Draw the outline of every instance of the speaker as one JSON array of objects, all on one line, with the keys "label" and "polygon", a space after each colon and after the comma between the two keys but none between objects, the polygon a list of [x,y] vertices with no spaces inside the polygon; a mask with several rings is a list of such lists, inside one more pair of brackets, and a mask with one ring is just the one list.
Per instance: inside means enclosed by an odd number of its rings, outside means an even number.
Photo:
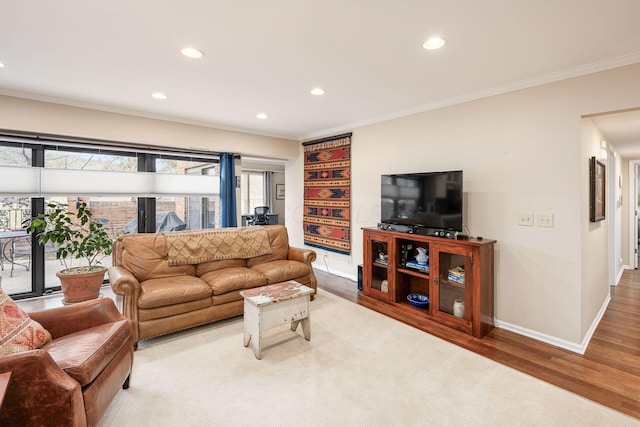
[{"label": "speaker", "polygon": [[378,223],[377,228],[381,230],[393,231],[407,233],[415,233],[415,232],[418,227],[416,226],[412,226],[396,224],[380,223]]},{"label": "speaker", "polygon": [[451,239],[455,239],[455,232],[448,230],[434,230],[433,235],[436,237],[446,238]]},{"label": "speaker", "polygon": [[400,245],[400,254],[401,252],[400,266],[402,267],[406,266],[407,261],[413,259],[413,251],[414,253],[413,243],[405,243]]},{"label": "speaker", "polygon": [[364,290],[363,289],[363,267],[362,265],[358,265],[358,271],[357,278],[358,276],[357,285],[357,289],[360,291]]}]

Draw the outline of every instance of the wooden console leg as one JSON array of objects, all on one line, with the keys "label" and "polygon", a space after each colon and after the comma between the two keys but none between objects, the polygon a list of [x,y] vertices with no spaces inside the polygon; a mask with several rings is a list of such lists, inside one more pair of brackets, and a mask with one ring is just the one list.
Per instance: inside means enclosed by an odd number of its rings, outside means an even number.
[{"label": "wooden console leg", "polygon": [[131,374],[129,374],[126,379],[124,383],[123,384],[122,388],[125,389],[125,390],[129,388],[130,384],[130,378]]}]

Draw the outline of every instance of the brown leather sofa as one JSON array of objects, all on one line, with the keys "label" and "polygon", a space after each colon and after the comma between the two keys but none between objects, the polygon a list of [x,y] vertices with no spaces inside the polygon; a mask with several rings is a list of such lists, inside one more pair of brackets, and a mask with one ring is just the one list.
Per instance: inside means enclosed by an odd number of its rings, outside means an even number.
[{"label": "brown leather sofa", "polygon": [[133,362],[133,346],[130,322],[120,314],[112,299],[105,298],[28,314],[51,333],[53,340],[40,349],[0,356],[0,372],[12,372],[0,413],[0,426],[93,426],[97,424],[120,388],[127,388]]},{"label": "brown leather sofa", "polygon": [[113,243],[113,265],[108,272],[111,285],[123,313],[132,323],[135,346],[142,340],[242,314],[244,305],[241,290],[292,280],[316,290],[317,284],[312,265],[317,256],[314,251],[290,247],[286,227],[278,225],[259,227],[229,228],[159,233],[122,235]]}]

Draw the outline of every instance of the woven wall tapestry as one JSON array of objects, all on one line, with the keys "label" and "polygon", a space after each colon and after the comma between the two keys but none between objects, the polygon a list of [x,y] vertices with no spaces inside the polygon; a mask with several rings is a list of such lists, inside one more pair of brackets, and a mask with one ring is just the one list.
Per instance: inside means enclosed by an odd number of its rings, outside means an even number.
[{"label": "woven wall tapestry", "polygon": [[350,153],[351,133],[304,143],[304,205],[303,222],[304,244],[335,252],[346,254],[350,254]]}]

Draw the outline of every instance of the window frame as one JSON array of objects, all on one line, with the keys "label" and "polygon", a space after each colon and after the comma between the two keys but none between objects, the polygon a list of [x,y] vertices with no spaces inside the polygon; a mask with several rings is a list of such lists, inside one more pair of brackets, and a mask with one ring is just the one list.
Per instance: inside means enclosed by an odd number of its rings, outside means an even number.
[{"label": "window frame", "polygon": [[[174,149],[165,147],[147,146],[138,146],[134,144],[116,143],[110,141],[84,140],[76,140],[69,138],[51,139],[51,137],[41,137],[8,135],[0,133],[0,147],[21,147],[31,149],[31,167],[45,167],[46,152],[53,151],[65,151],[79,153],[85,153],[137,157],[137,172],[156,172],[155,160],[161,158],[169,158],[177,160],[188,160],[205,163],[219,163],[219,153]],[[45,282],[45,256],[44,247],[38,244],[36,236],[32,235],[31,240],[32,247],[31,270],[31,291],[11,294],[13,299],[22,299],[46,295],[60,290],[60,286],[46,287]],[[155,219],[156,197],[138,197],[138,216],[139,232],[155,232]],[[32,217],[45,212],[45,197],[30,197]],[[207,198],[201,198],[201,203],[208,203]]]}]

